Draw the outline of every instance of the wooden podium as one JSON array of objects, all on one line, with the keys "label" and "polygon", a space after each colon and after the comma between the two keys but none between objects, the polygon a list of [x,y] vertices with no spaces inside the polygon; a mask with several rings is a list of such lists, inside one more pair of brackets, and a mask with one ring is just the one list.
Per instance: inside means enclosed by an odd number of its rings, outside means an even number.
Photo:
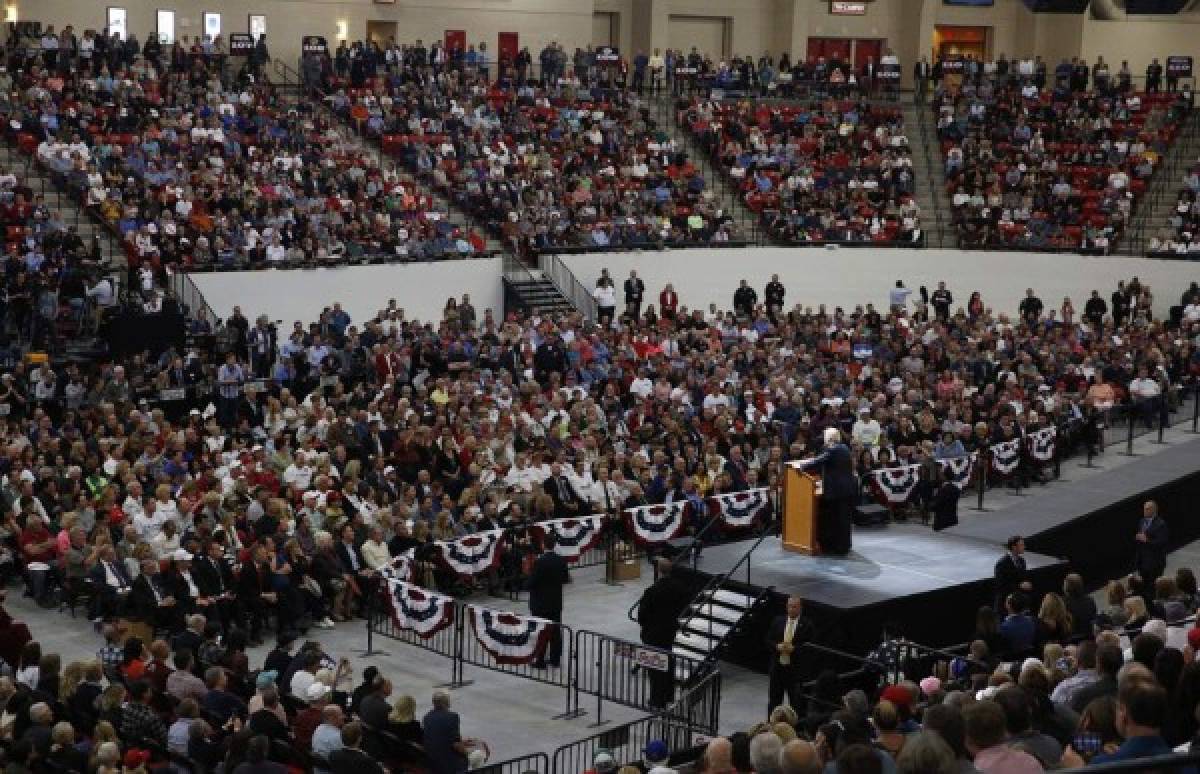
[{"label": "wooden podium", "polygon": [[820,550],[817,539],[817,531],[819,515],[819,503],[821,483],[820,478],[810,474],[797,466],[789,464],[785,468],[783,500],[782,544],[785,550],[818,556]]}]

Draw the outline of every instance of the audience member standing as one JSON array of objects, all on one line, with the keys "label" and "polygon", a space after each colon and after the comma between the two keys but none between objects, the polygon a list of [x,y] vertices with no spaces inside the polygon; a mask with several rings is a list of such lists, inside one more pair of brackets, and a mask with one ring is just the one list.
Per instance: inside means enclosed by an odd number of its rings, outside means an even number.
[{"label": "audience member standing", "polygon": [[799,595],[793,595],[788,598],[785,614],[776,617],[768,630],[767,643],[770,655],[768,714],[781,704],[785,694],[793,710],[801,714],[805,708],[801,684],[802,672],[800,666],[801,660],[796,652],[799,646],[813,637],[813,628],[811,622],[802,617],[803,601]]},{"label": "audience member standing", "polygon": [[562,645],[561,625],[563,602],[563,586],[570,582],[569,570],[565,559],[554,551],[556,540],[553,532],[547,531],[543,544],[543,553],[534,561],[528,582],[530,614],[553,621],[557,624],[552,627],[546,652],[541,654],[533,666],[538,669],[559,667]]}]

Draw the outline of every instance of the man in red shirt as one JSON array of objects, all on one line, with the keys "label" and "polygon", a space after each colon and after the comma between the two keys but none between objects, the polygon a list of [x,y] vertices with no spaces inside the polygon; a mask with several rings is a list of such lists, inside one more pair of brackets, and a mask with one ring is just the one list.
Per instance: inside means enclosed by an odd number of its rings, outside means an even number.
[{"label": "man in red shirt", "polygon": [[46,605],[53,602],[47,598],[47,592],[50,587],[50,581],[54,575],[58,556],[57,543],[54,537],[46,528],[40,517],[29,508],[26,514],[26,526],[22,531],[19,538],[19,545],[25,561],[30,592],[39,604]]}]

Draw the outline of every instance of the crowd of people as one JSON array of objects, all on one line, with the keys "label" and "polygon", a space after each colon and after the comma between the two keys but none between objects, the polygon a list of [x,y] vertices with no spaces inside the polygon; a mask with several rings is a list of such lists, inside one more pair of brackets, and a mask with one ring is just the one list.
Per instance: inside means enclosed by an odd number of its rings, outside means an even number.
[{"label": "crowd of people", "polygon": [[961,246],[974,248],[1065,249],[1106,254],[1114,249],[1130,223],[1138,200],[1193,106],[1191,92],[1133,91],[1127,67],[1114,78],[1101,60],[1092,71],[1090,90],[1087,63],[1063,61],[1051,82],[1033,59],[998,67],[1000,62],[972,70],[967,76],[939,81],[931,104],[944,159],[945,184]]},{"label": "crowd of people", "polygon": [[[614,249],[728,241],[740,238],[731,215],[723,210],[704,176],[650,114],[649,106],[634,93],[596,76],[592,67],[580,66],[574,73],[540,83],[522,76],[491,79],[487,66],[443,66],[427,64],[419,48],[390,61],[385,71],[377,63],[366,66],[366,73],[383,72],[372,78],[326,76],[327,99],[334,110],[381,140],[384,152],[459,207],[485,223],[506,248],[526,255],[537,251],[576,248]],[[357,45],[349,51],[351,68],[370,49]],[[308,59],[321,69],[319,53]]]},{"label": "crowd of people", "polygon": [[303,99],[281,97],[270,81],[244,69],[236,79],[227,76],[223,58],[188,49],[181,41],[168,52],[132,49],[114,62],[61,72],[33,62],[22,68],[26,54],[20,47],[8,51],[9,67],[0,76],[8,141],[34,156],[47,174],[120,237],[129,264],[188,268],[290,266],[392,260],[429,260],[473,255],[485,249],[483,237],[455,224],[412,177],[388,163],[382,166],[340,135],[336,124]]},{"label": "crowd of people", "polygon": [[1200,192],[1200,163],[1193,163],[1183,177],[1183,187],[1179,190],[1175,207],[1169,217],[1169,231],[1159,233],[1152,237],[1147,245],[1147,252],[1154,256],[1193,258],[1200,250],[1200,204],[1197,199]]},{"label": "crowd of people", "polygon": [[806,106],[786,106],[746,103],[695,102],[680,112],[680,120],[697,139],[702,148],[719,163],[752,212],[761,213],[773,238],[794,244],[818,244],[829,242],[920,245],[919,208],[914,197],[915,179],[901,112],[894,108],[872,107],[865,97],[856,102],[829,100]]}]

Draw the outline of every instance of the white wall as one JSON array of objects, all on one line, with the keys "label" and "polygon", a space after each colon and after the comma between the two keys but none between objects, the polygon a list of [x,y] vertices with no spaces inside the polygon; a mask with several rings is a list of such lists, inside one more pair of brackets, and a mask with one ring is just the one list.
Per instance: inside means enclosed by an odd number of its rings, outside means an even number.
[{"label": "white wall", "polygon": [[448,298],[468,293],[481,320],[486,309],[491,308],[497,320],[503,316],[502,258],[485,259],[414,264],[349,267],[331,269],[206,273],[195,273],[192,277],[208,302],[219,316],[226,319],[237,304],[250,319],[265,314],[288,325],[297,320],[307,323],[315,321],[325,307],[339,301],[358,325],[370,319],[394,297],[409,319],[438,322]]},{"label": "white wall", "polygon": [[965,304],[971,292],[979,289],[986,305],[999,312],[1014,314],[1027,286],[1035,289],[1048,308],[1057,309],[1064,296],[1071,296],[1078,314],[1092,289],[1098,289],[1106,299],[1118,281],[1135,276],[1155,290],[1156,313],[1164,317],[1190,281],[1200,280],[1200,264],[1178,261],[1158,261],[1124,256],[1094,257],[1060,254],[962,252],[951,250],[897,250],[797,248],[687,249],[660,253],[593,254],[565,257],[565,263],[585,286],[592,287],[602,268],[607,268],[619,284],[635,268],[647,286],[647,301],[657,303],[658,293],[668,281],[674,284],[682,305],[705,308],[714,301],[720,309],[732,308],[732,295],[740,279],[746,278],[761,295],[771,273],[778,273],[787,290],[786,304],[851,308],[869,302],[885,309],[888,290],[900,278],[915,292],[923,284],[932,291],[939,280],[946,280],[957,305]]}]

